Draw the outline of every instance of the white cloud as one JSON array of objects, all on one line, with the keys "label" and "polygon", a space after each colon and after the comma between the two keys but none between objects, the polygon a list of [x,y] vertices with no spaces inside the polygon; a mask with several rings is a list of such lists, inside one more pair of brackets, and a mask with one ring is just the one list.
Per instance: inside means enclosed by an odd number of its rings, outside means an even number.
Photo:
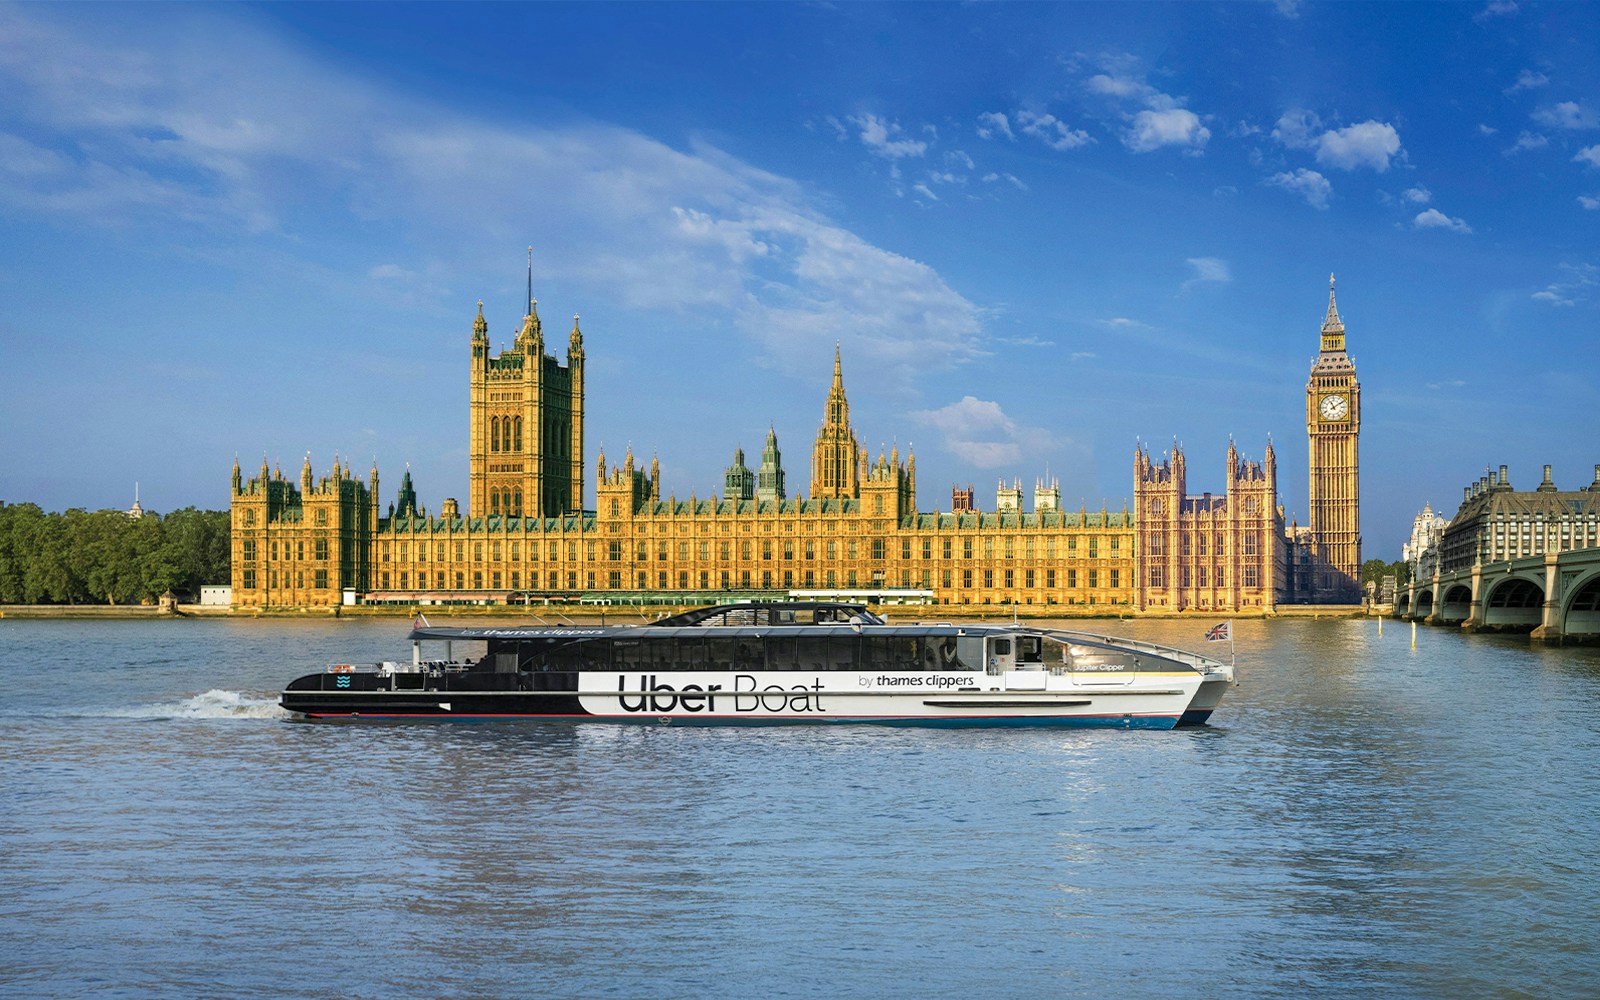
[{"label": "white cloud", "polygon": [[1129,130],[1124,137],[1124,144],[1133,152],[1147,152],[1167,146],[1180,146],[1198,150],[1204,147],[1211,134],[1194,112],[1179,107],[1163,110],[1146,110],[1137,113]]},{"label": "white cloud", "polygon": [[1211,135],[1198,114],[1183,107],[1184,100],[1159,91],[1130,68],[1137,62],[1133,57],[1103,57],[1108,71],[1090,76],[1083,84],[1088,93],[1118,101],[1138,102],[1146,109],[1130,114],[1123,112],[1122,118],[1130,124],[1122,137],[1123,144],[1132,152],[1143,153],[1170,146],[1181,147],[1198,156]]},{"label": "white cloud", "polygon": [[1519,135],[1515,143],[1504,152],[1509,156],[1522,151],[1534,150],[1544,148],[1550,144],[1548,138],[1542,134],[1524,130]]},{"label": "white cloud", "polygon": [[1581,130],[1600,127],[1600,118],[1593,110],[1585,108],[1573,101],[1564,101],[1547,108],[1541,108],[1533,113],[1534,120],[1551,127],[1573,130]]},{"label": "white cloud", "polygon": [[[327,226],[402,219],[409,243],[434,259],[375,266],[371,278],[401,281],[410,270],[444,284],[465,271],[478,283],[535,234],[539,280],[559,281],[584,298],[668,316],[700,313],[727,323],[775,364],[812,359],[843,330],[850,330],[864,361],[898,386],[915,385],[923,373],[980,357],[981,312],[925,264],[869,243],[822,214],[795,181],[755,168],[704,143],[679,150],[628,129],[592,122],[546,126],[486,121],[388,90],[287,49],[278,38],[212,7],[179,8],[156,29],[132,14],[96,19],[92,30],[52,7],[0,10],[1,38],[29,37],[26,47],[0,43],[0,86],[24,108],[32,141],[0,136],[0,202],[54,217],[69,213],[93,225],[141,222],[189,246],[234,255],[249,232],[271,227],[291,247],[312,242]],[[880,121],[866,133],[900,143]]]},{"label": "white cloud", "polygon": [[1483,22],[1491,17],[1506,16],[1511,16],[1517,13],[1519,8],[1515,0],[1490,0],[1486,7],[1473,17],[1475,21]]},{"label": "white cloud", "polygon": [[1316,161],[1321,165],[1350,170],[1365,166],[1382,173],[1389,168],[1391,159],[1400,151],[1400,141],[1396,130],[1388,124],[1371,120],[1345,128],[1326,132],[1317,139]]},{"label": "white cloud", "polygon": [[932,201],[940,201],[939,197],[924,183],[917,183],[912,186],[912,190],[921,195],[926,199]]},{"label": "white cloud", "polygon": [[1305,168],[1299,168],[1290,172],[1279,172],[1263,182],[1270,186],[1275,186],[1302,196],[1310,206],[1319,209],[1327,209],[1331,195],[1331,183],[1319,172]]},{"label": "white cloud", "polygon": [[1600,143],[1583,149],[1573,157],[1574,162],[1585,162],[1593,166],[1600,167]]},{"label": "white cloud", "polygon": [[890,160],[908,157],[919,157],[925,154],[927,147],[926,142],[903,137],[903,131],[897,123],[889,122],[869,113],[861,116],[852,116],[848,120],[859,128],[859,140],[874,154]]},{"label": "white cloud", "polygon": [[1551,283],[1546,289],[1533,293],[1531,298],[1536,301],[1559,307],[1572,307],[1580,300],[1586,300],[1593,289],[1600,285],[1600,267],[1592,264],[1575,264],[1565,263],[1560,266],[1566,276],[1566,280]]},{"label": "white cloud", "polygon": [[1491,136],[1497,134],[1499,130],[1497,128],[1481,123],[1477,126],[1481,135],[1486,136]]},{"label": "white cloud", "polygon": [[1287,111],[1278,119],[1271,136],[1287,148],[1298,149],[1311,148],[1315,143],[1315,135],[1322,126],[1320,119],[1315,113],[1308,110],[1295,108]]},{"label": "white cloud", "polygon": [[990,172],[984,175],[981,179],[984,183],[994,183],[1003,180],[1010,184],[1019,190],[1025,191],[1029,190],[1028,186],[1017,177],[1009,173]]},{"label": "white cloud", "polygon": [[1582,207],[1588,210],[1600,210],[1600,197],[1595,197],[1580,195],[1576,198]]},{"label": "white cloud", "polygon": [[1148,84],[1129,76],[1112,76],[1105,74],[1096,74],[1085,81],[1085,87],[1092,93],[1122,99],[1138,98],[1143,99],[1156,92]]},{"label": "white cloud", "polygon": [[1058,151],[1067,151],[1093,142],[1092,138],[1083,130],[1073,129],[1051,115],[1034,113],[1026,110],[1016,112],[1015,118],[1019,128],[1024,133],[1038,138],[1051,148]]},{"label": "white cloud", "polygon": [[1004,113],[996,112],[988,112],[978,115],[976,131],[980,138],[989,139],[999,136],[1014,140],[1014,136],[1007,117]]},{"label": "white cloud", "polygon": [[975,162],[964,150],[953,150],[945,153],[945,161],[948,167],[970,170],[975,169]]},{"label": "white cloud", "polygon": [[1108,329],[1117,330],[1139,330],[1146,331],[1155,329],[1148,324],[1126,317],[1115,317],[1106,320],[1098,321],[1098,325]]},{"label": "white cloud", "polygon": [[1431,201],[1431,193],[1425,187],[1418,185],[1418,186],[1410,188],[1403,192],[1402,197],[1406,201],[1417,204],[1426,204]]},{"label": "white cloud", "polygon": [[1463,219],[1449,217],[1435,208],[1431,208],[1415,216],[1414,223],[1415,228],[1442,228],[1456,233],[1469,234],[1473,231]]},{"label": "white cloud", "polygon": [[1202,283],[1227,283],[1232,281],[1228,263],[1220,258],[1210,257],[1200,257],[1196,258],[1188,258],[1186,262],[1190,265],[1194,272],[1193,276],[1183,284],[1185,288]]},{"label": "white cloud", "polygon": [[1547,75],[1527,69],[1523,69],[1513,85],[1505,89],[1507,94],[1514,93],[1521,90],[1534,89],[1545,86],[1550,82]]},{"label": "white cloud", "polygon": [[943,445],[949,452],[980,469],[1014,467],[1021,464],[1028,458],[1049,451],[1056,443],[1048,430],[1019,424],[1006,414],[999,403],[966,395],[961,400],[938,409],[915,411],[910,414],[913,420],[943,435]]}]

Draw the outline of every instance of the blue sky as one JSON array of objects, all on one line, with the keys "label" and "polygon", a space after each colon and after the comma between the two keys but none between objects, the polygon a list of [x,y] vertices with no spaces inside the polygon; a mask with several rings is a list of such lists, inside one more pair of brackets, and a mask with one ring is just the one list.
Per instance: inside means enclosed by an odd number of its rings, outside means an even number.
[{"label": "blue sky", "polygon": [[1191,492],[1220,491],[1229,436],[1253,459],[1274,441],[1282,503],[1304,522],[1307,505],[1304,387],[1333,273],[1363,391],[1362,484],[1365,555],[1393,560],[1423,502],[1453,513],[1463,485],[1500,462],[1528,489],[1548,462],[1566,489],[1589,483],[1600,445],[1600,6],[1492,4],[654,5],[0,5],[0,499],[54,508],[127,506],[137,480],[146,508],[225,507],[231,462],[377,465],[387,501],[408,462],[426,506],[466,495],[467,343],[480,297],[496,348],[515,336],[532,243],[539,312],[558,345],[579,313],[588,351],[588,456],[659,455],[668,493],[712,495],[737,445],[754,461],[769,424],[776,428],[793,487],[804,490],[837,342],[857,433],[870,450],[915,448],[922,509],[949,509],[951,485],[973,483],[986,509],[999,479],[1059,477],[1067,504],[1120,507],[1129,497],[1135,440],[1187,450]]}]

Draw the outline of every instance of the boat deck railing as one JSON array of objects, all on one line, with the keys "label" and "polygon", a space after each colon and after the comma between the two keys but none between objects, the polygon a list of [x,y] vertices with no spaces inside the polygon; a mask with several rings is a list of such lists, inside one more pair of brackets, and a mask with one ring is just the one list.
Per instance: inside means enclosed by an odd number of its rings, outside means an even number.
[{"label": "boat deck railing", "polygon": [[1085,642],[1142,652],[1146,652],[1182,662],[1201,670],[1229,666],[1222,661],[1183,649],[1136,639],[1067,630],[1042,630],[1045,635],[1059,640]]}]

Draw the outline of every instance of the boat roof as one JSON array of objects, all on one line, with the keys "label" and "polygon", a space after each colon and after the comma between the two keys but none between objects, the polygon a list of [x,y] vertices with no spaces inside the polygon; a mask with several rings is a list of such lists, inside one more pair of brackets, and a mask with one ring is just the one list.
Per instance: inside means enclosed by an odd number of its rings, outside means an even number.
[{"label": "boat roof", "polygon": [[975,636],[1002,634],[1049,634],[1047,630],[1027,626],[936,623],[884,624],[838,622],[822,624],[769,625],[732,625],[728,626],[640,624],[583,626],[579,625],[541,625],[447,627],[427,626],[412,629],[409,637],[414,640],[546,640],[604,638],[634,638],[642,640],[715,636],[720,638],[767,637],[775,635],[805,637],[835,636],[849,632],[880,637]]}]

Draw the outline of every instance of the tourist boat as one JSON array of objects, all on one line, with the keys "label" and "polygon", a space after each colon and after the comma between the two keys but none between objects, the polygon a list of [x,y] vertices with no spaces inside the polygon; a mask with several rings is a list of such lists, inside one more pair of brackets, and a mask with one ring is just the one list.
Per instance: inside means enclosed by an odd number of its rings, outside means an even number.
[{"label": "tourist boat", "polygon": [[[342,663],[292,681],[282,693],[280,705],[301,718],[323,720],[485,720],[528,718],[640,721],[663,724],[862,723],[946,726],[1078,726],[1160,729],[1206,721],[1233,679],[1233,666],[1190,653],[1129,639],[1011,624],[889,623],[862,605],[828,602],[730,604],[698,609],[644,624],[436,627],[419,618],[412,629],[412,660],[360,666]],[[442,657],[424,655],[442,645]]]}]

